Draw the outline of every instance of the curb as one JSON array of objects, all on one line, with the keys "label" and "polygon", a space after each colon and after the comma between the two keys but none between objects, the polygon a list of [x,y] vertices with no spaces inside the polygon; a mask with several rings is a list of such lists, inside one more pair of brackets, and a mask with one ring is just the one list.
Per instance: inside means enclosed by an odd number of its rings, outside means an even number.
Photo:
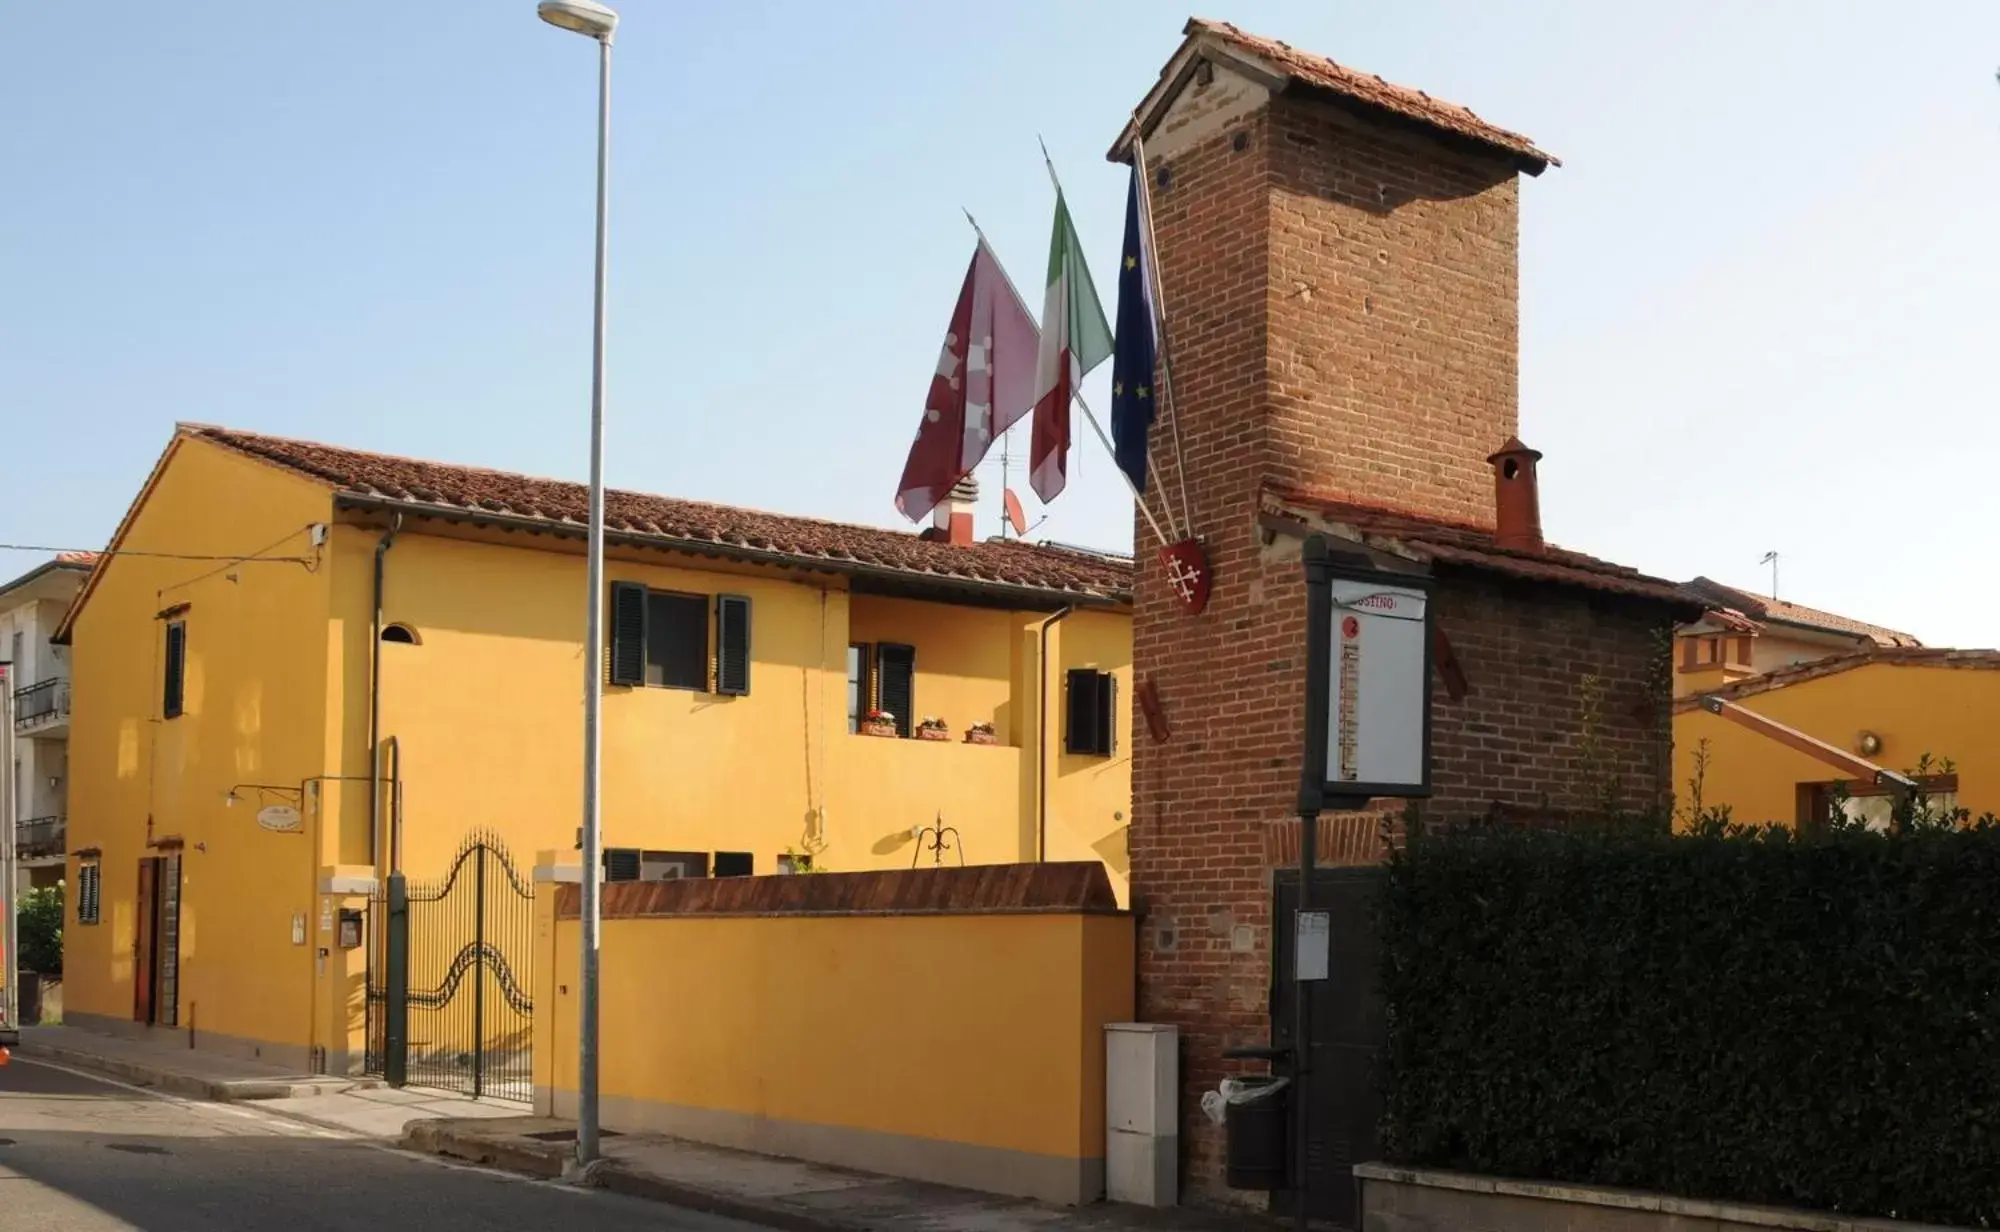
[{"label": "curb", "polygon": [[214,1102],[240,1102],[309,1097],[342,1093],[361,1088],[362,1083],[306,1082],[261,1079],[211,1080],[167,1069],[152,1064],[107,1057],[85,1050],[73,1049],[36,1040],[23,1040],[15,1050],[25,1058],[46,1060],[172,1094]]},{"label": "curb", "polygon": [[773,1200],[746,1197],[650,1175],[616,1159],[604,1159],[580,1171],[564,1145],[534,1144],[454,1131],[431,1121],[408,1125],[400,1142],[406,1148],[547,1179],[566,1178],[579,1186],[654,1201],[703,1214],[729,1218],[793,1232],[868,1232],[871,1225],[832,1214],[808,1210]]}]

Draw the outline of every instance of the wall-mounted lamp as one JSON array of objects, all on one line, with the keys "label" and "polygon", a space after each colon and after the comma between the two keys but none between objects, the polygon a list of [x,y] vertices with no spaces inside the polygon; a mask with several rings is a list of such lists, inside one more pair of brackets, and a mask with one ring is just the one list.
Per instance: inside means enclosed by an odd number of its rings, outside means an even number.
[{"label": "wall-mounted lamp", "polygon": [[1868,731],[1861,731],[1856,738],[1856,749],[1862,756],[1872,758],[1880,754],[1883,747],[1883,740],[1878,734]]}]

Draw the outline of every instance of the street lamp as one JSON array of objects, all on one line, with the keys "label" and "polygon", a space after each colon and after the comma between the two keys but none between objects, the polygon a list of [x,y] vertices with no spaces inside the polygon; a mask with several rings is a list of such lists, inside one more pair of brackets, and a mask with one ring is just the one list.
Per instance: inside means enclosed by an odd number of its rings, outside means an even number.
[{"label": "street lamp", "polygon": [[599,46],[599,99],[596,198],[595,277],[587,553],[581,885],[581,954],[579,988],[579,1055],[576,1159],[581,1166],[597,1160],[599,1152],[599,1040],[601,817],[600,786],[604,584],[604,489],[603,485],[606,304],[607,204],[611,50],[618,17],[613,10],[593,0],[541,0],[536,9],[540,18],[551,25],[596,39]]}]

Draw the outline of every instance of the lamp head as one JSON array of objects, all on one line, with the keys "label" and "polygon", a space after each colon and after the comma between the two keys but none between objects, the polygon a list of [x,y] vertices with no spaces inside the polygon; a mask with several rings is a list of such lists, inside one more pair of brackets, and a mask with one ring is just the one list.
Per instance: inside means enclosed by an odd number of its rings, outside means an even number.
[{"label": "lamp head", "polygon": [[537,6],[538,16],[548,24],[606,42],[611,40],[619,20],[618,14],[611,8],[594,0],[540,0]]}]

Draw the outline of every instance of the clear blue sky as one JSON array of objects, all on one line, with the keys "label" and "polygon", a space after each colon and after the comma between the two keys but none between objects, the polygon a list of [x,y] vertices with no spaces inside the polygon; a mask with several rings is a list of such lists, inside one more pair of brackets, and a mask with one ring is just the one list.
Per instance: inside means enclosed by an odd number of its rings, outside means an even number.
[{"label": "clear blue sky", "polygon": [[[2000,4],[1615,4],[1243,1],[1205,12],[1470,106],[1565,158],[1523,191],[1522,430],[1544,462],[1544,522],[1553,539],[1661,574],[1756,584],[1761,552],[1782,551],[1785,596],[1912,630],[1932,643],[2000,643],[2000,573],[1990,564],[2000,457]],[[539,24],[531,3],[173,5],[133,1],[90,4],[88,28],[66,31],[71,5],[20,6],[1,45],[0,420],[8,459],[0,542],[101,546],[179,418],[570,478],[585,472],[594,61],[590,44]],[[1034,137],[1047,137],[1104,288],[1112,287],[1125,180],[1101,155],[1178,40],[1183,11],[1156,2],[691,4],[627,0],[615,71],[610,480],[622,487],[891,525],[894,487],[969,249],[969,206],[1020,279],[1042,266],[1051,204]],[[1130,508],[1108,459],[1079,429],[1082,457],[1041,535],[1127,547]],[[37,558],[0,552],[0,577]]]}]

